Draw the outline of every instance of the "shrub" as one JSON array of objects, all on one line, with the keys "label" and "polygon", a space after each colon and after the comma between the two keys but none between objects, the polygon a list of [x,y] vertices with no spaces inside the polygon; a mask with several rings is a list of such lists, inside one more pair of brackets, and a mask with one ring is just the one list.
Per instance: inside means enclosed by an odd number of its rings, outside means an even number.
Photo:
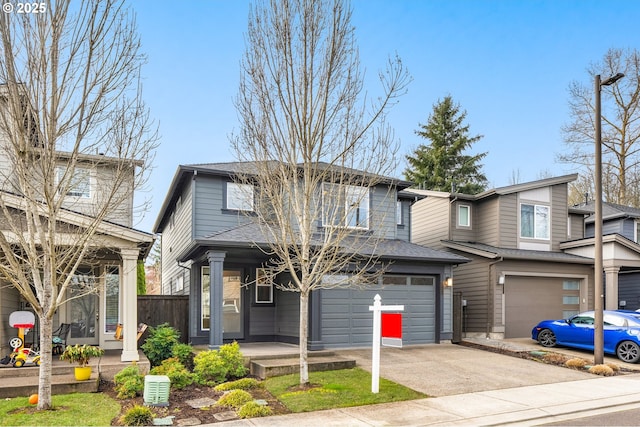
[{"label": "shrub", "polygon": [[172,354],[172,357],[177,358],[184,366],[186,369],[191,371],[193,368],[193,362],[194,356],[193,347],[189,344],[182,343],[174,344],[171,350]]},{"label": "shrub", "polygon": [[248,402],[253,401],[253,397],[247,391],[241,390],[233,390],[223,395],[219,400],[215,403],[220,406],[230,407],[237,410],[238,409]]},{"label": "shrub", "polygon": [[605,376],[611,376],[615,375],[615,373],[612,368],[606,365],[602,364],[600,365],[595,365],[589,368],[588,372],[593,374]]},{"label": "shrub", "polygon": [[197,354],[194,359],[194,372],[195,378],[198,383],[203,385],[214,386],[230,378],[237,378],[246,375],[247,370],[244,364],[244,360],[240,351],[238,342],[233,342],[235,343],[222,345],[219,350],[214,350],[204,351]]},{"label": "shrub", "polygon": [[172,349],[174,345],[179,343],[179,339],[180,335],[179,331],[172,327],[168,323],[164,323],[155,327],[149,327],[149,336],[146,341],[141,347],[147,357],[152,365],[153,366],[158,366],[162,361],[171,357],[172,355]]},{"label": "shrub", "polygon": [[272,415],[272,410],[267,406],[261,405],[254,401],[252,401],[245,404],[238,410],[237,414],[239,418],[252,418],[257,417],[268,416]]},{"label": "shrub", "polygon": [[260,382],[253,378],[242,378],[237,380],[220,384],[214,387],[214,391],[225,391],[239,389],[245,390],[253,388],[256,388],[260,386]]},{"label": "shrub", "polygon": [[144,387],[144,376],[141,374],[137,365],[132,365],[123,369],[114,376],[115,390],[117,393],[117,397],[121,399],[132,398],[143,393]]},{"label": "shrub", "polygon": [[166,375],[170,380],[172,389],[182,389],[193,383],[193,376],[177,358],[170,358],[162,361],[161,365],[155,367],[151,369],[150,374],[155,375]]},{"label": "shrub", "polygon": [[561,365],[565,363],[567,359],[567,357],[563,355],[556,353],[546,353],[543,357],[543,361],[547,363]]},{"label": "shrub", "polygon": [[574,368],[581,369],[585,367],[588,363],[587,361],[581,358],[574,358],[567,360],[565,363],[566,366],[570,368]]},{"label": "shrub", "polygon": [[127,426],[146,426],[153,425],[153,421],[154,415],[150,408],[140,405],[136,405],[131,408],[123,415],[121,419],[121,423]]},{"label": "shrub", "polygon": [[620,366],[614,363],[610,362],[605,364],[609,367],[616,373],[620,371]]},{"label": "shrub", "polygon": [[228,369],[227,378],[241,378],[247,374],[247,369],[244,364],[244,359],[240,351],[240,347],[238,343],[234,341],[233,343],[222,345],[219,350],[220,357],[223,359]]}]

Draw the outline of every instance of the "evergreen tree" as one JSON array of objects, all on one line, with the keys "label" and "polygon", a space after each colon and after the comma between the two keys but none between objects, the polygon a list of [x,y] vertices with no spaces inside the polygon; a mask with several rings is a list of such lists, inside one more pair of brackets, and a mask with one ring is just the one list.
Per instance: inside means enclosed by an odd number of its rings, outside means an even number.
[{"label": "evergreen tree", "polygon": [[462,123],[466,117],[466,111],[462,111],[459,104],[454,103],[450,95],[435,105],[426,125],[419,124],[420,128],[415,134],[431,141],[430,145],[420,144],[412,155],[407,155],[408,166],[405,172],[406,179],[413,182],[421,188],[432,190],[470,194],[476,194],[485,190],[487,185],[487,178],[481,170],[482,166],[479,162],[486,156],[487,152],[473,155],[464,154],[473,144],[481,139],[483,135],[469,136],[469,126]]}]

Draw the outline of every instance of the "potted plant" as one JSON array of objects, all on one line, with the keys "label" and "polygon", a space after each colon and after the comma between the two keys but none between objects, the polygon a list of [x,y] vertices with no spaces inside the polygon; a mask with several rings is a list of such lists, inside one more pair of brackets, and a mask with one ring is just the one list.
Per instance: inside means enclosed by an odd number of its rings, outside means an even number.
[{"label": "potted plant", "polygon": [[75,376],[76,380],[88,380],[91,375],[91,366],[88,365],[89,361],[92,357],[100,357],[104,354],[104,350],[98,347],[89,345],[81,345],[77,344],[72,346],[67,346],[59,358],[62,360],[67,360],[71,363],[76,363],[80,366],[75,367]]}]

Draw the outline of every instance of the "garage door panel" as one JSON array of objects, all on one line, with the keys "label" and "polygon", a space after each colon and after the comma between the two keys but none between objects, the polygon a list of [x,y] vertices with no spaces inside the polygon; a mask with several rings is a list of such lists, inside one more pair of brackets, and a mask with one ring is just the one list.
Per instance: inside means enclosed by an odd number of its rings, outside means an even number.
[{"label": "garage door panel", "polygon": [[387,285],[384,289],[373,292],[352,289],[348,290],[322,290],[322,339],[326,346],[340,347],[345,346],[370,345],[372,337],[372,312],[368,309],[373,303],[373,299],[376,293],[381,295],[383,304],[388,305],[405,305],[405,310],[403,314],[403,343],[429,343],[435,341],[435,289],[433,285]]},{"label": "garage door panel", "polygon": [[561,278],[539,277],[525,277],[513,276],[506,279],[505,286],[505,338],[527,337],[531,335],[531,329],[542,320],[564,318],[563,313],[568,310],[577,309],[579,305],[564,304],[563,296],[577,296],[579,301],[579,290],[563,290],[563,282],[568,279]]}]

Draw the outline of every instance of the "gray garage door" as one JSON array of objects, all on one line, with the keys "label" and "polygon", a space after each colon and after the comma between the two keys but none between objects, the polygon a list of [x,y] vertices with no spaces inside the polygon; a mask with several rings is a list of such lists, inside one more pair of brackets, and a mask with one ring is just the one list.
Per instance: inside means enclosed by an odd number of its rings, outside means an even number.
[{"label": "gray garage door", "polygon": [[367,290],[343,289],[322,290],[322,340],[326,348],[345,347],[370,346],[372,342],[372,314],[369,310],[369,306],[373,305],[374,295],[380,294],[383,305],[394,305],[401,304],[405,306],[403,314],[403,344],[435,343],[435,278],[431,276],[384,276],[385,286]]},{"label": "gray garage door", "polygon": [[505,282],[505,338],[530,337],[532,328],[542,320],[566,318],[579,310],[579,294],[580,281],[560,278],[528,277],[508,276]]}]

